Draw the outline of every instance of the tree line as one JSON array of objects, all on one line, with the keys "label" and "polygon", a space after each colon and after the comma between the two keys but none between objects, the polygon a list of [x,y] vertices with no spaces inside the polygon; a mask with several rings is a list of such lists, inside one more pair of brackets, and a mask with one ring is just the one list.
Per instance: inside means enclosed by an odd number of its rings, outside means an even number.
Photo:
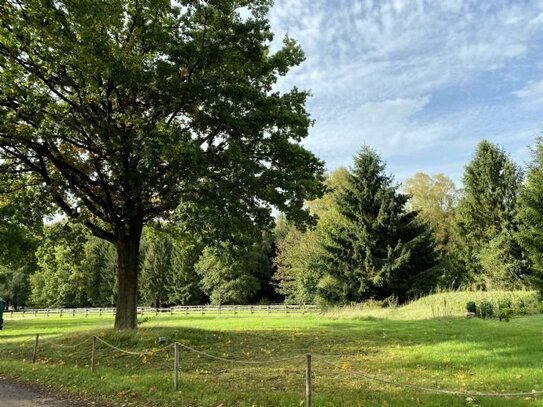
[{"label": "tree line", "polygon": [[[431,292],[439,287],[447,289],[540,289],[543,275],[543,233],[540,226],[543,220],[543,140],[537,139],[530,164],[524,172],[500,147],[482,140],[465,169],[460,190],[445,174],[430,175],[419,173],[400,184],[387,172],[385,163],[375,151],[365,147],[355,157],[352,169],[340,168],[330,173],[325,181],[326,193],[320,198],[306,202],[306,208],[318,220],[313,227],[301,228],[279,213],[273,230],[261,230],[244,238],[209,242],[187,232],[182,220],[163,222],[144,230],[140,245],[139,304],[157,307],[208,303],[223,304],[284,301],[300,303],[343,304],[373,299],[389,302],[402,302]],[[14,204],[6,201],[1,207],[1,235],[0,296],[16,307],[30,306],[57,307],[113,306],[117,302],[118,262],[114,245],[91,234],[84,226],[60,220],[43,222],[41,218],[24,216]]]}]

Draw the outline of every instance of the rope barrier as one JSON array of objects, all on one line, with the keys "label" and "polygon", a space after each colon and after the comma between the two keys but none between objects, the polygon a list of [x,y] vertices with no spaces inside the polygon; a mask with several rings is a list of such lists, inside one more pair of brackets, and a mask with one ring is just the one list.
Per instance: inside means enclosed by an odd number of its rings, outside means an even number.
[{"label": "rope barrier", "polygon": [[189,346],[185,345],[181,343],[177,343],[178,345],[187,350],[207,357],[212,359],[219,360],[231,363],[248,364],[252,364],[256,365],[261,364],[269,364],[292,360],[300,358],[305,357],[305,354],[282,358],[258,361],[252,360],[239,360],[222,357],[210,354],[206,352],[198,350]]},{"label": "rope barrier", "polygon": [[90,338],[90,336],[82,341],[74,345],[71,345],[63,344],[57,341],[47,340],[48,339],[42,340],[40,340],[40,343],[43,343],[64,349],[75,349],[79,347],[88,342],[89,342]]},{"label": "rope barrier", "polygon": [[[467,397],[471,396],[476,397],[520,397],[535,396],[543,394],[543,391],[520,392],[502,393],[489,393],[473,391],[457,391],[444,389],[425,387],[407,383],[401,383],[385,379],[359,372],[348,370],[349,374],[369,380],[398,387],[406,388],[428,392]],[[341,369],[341,367],[320,357],[316,358],[322,362],[332,366],[337,369]]]},{"label": "rope barrier", "polygon": [[[542,395],[543,391],[532,390],[531,392],[504,392],[498,393],[471,391],[458,391],[424,386],[408,383],[399,382],[375,376],[361,372],[354,371],[349,368],[347,371],[350,375],[372,381],[397,387],[433,393],[456,396],[473,397],[505,398],[510,397],[532,397]],[[162,348],[148,349],[142,352],[135,352],[120,348],[95,335],[94,338],[106,346],[118,352],[141,357],[153,355],[171,348],[177,345],[186,350],[211,359],[232,363],[254,365],[271,364],[305,358],[307,354],[300,354],[282,358],[263,360],[244,360],[227,358],[211,354],[194,348],[179,342],[175,342]],[[312,355],[315,359],[328,365],[333,367],[334,369],[345,370],[340,366],[326,359],[326,357],[341,357],[341,355]],[[49,341],[43,342],[62,348],[76,348],[88,342],[92,337],[89,337],[79,343],[74,345],[66,345]],[[34,339],[33,336],[21,342],[21,344]]]},{"label": "rope barrier", "polygon": [[110,348],[122,353],[130,355],[138,356],[142,357],[145,356],[164,351],[165,350],[172,347],[174,345],[173,343],[163,348],[152,349],[148,349],[142,352],[134,352],[119,348],[114,345],[111,344],[97,336],[96,335],[96,339],[102,343]]}]

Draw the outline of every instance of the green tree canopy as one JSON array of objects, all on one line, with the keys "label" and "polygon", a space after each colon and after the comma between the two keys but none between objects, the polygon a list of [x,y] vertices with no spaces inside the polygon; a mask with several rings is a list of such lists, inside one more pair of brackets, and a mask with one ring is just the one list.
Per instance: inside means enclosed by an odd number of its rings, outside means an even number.
[{"label": "green tree canopy", "polygon": [[434,233],[437,249],[442,253],[446,253],[450,238],[452,221],[454,217],[454,212],[458,197],[458,192],[453,181],[448,177],[441,173],[432,176],[422,173],[418,173],[404,181],[403,186],[404,192],[409,195],[409,207],[413,210],[418,211],[419,215],[423,221],[430,225]]},{"label": "green tree canopy", "polygon": [[369,298],[386,298],[392,295],[404,301],[411,296],[429,291],[436,283],[433,268],[436,264],[436,256],[433,246],[434,242],[427,226],[418,219],[417,212],[405,210],[408,196],[400,193],[392,178],[385,174],[385,165],[374,151],[366,147],[355,157],[355,165],[348,177],[348,184],[337,197],[337,208],[343,220],[328,230],[329,240],[325,243],[326,257],[326,275],[319,284],[320,294],[333,303],[357,302]]},{"label": "green tree canopy", "polygon": [[167,217],[181,205],[181,214],[192,220],[186,224],[207,235],[216,229],[225,233],[271,223],[274,206],[300,224],[311,220],[304,201],[318,196],[321,190],[322,163],[299,144],[307,135],[311,121],[304,106],[308,93],[295,88],[284,93],[273,90],[278,78],[303,61],[303,52],[292,39],[285,38],[282,48],[273,54],[269,49],[273,35],[266,17],[270,0],[179,1],[161,0],[62,0],[58,1],[24,0],[0,2],[0,171],[15,176],[30,174],[28,185],[39,185],[66,216],[85,225],[96,236],[116,244],[118,255],[118,298],[115,328],[136,328],[136,313],[140,240],[144,224]]},{"label": "green tree canopy", "polygon": [[517,237],[522,246],[527,252],[531,261],[534,273],[533,282],[539,289],[543,291],[543,139],[538,138],[532,152],[532,160],[529,166],[526,182],[519,197],[518,212],[519,231]]},{"label": "green tree canopy", "polygon": [[301,230],[281,216],[278,221],[275,232],[276,238],[276,255],[274,260],[276,268],[274,279],[277,285],[277,289],[280,294],[284,295],[287,301],[298,303],[314,303],[317,292],[317,287],[325,268],[323,264],[324,258],[323,246],[327,238],[327,230],[342,221],[337,209],[337,197],[346,186],[348,182],[348,170],[342,167],[331,172],[325,182],[327,193],[322,197],[308,202],[307,205],[313,214],[318,217],[318,223],[315,228]]},{"label": "green tree canopy", "polygon": [[[509,275],[509,282],[515,284],[528,270],[518,265],[525,264],[522,252],[514,241],[514,232],[517,228],[516,217],[517,196],[522,183],[522,173],[513,161],[497,146],[487,141],[481,141],[471,162],[466,166],[463,178],[464,192],[457,206],[453,227],[454,258],[458,263],[455,284],[472,283],[490,288],[493,282],[502,286],[505,282],[503,272],[492,268],[486,269],[485,265],[489,266],[497,262],[490,257],[489,248],[505,250],[512,249],[507,253],[494,254],[503,261],[516,259],[513,264],[504,267],[508,270],[518,270]],[[501,274],[493,278],[493,273]],[[486,261],[481,262],[482,254]]]}]

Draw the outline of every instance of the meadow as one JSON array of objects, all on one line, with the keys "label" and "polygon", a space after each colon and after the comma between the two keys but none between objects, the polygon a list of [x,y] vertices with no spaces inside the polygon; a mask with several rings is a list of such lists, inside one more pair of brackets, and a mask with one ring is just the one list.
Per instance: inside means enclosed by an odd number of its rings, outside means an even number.
[{"label": "meadow", "polygon": [[[136,334],[112,331],[112,316],[19,318],[6,318],[4,330],[0,332],[0,375],[37,384],[70,394],[117,406],[304,406],[305,353],[313,354],[313,406],[542,406],[543,396],[500,397],[468,396],[463,392],[501,393],[543,391],[543,348],[541,341],[543,318],[541,314],[514,318],[509,322],[465,318],[461,315],[467,292],[435,295],[385,313],[374,308],[355,307],[318,314],[294,315],[169,315],[145,316]],[[211,359],[202,354],[185,350],[181,352],[179,391],[172,389],[173,350],[157,343],[159,336],[164,336],[169,344],[176,341],[202,352],[238,362]],[[98,342],[96,372],[90,372],[90,351],[92,334],[125,350],[145,353],[141,355],[123,354]],[[40,332],[37,363],[32,364],[33,335]],[[430,393],[416,387],[457,391],[457,395]],[[364,377],[369,376],[414,387],[402,387]],[[256,360],[263,363],[241,363]],[[520,293],[521,298],[532,293]]]}]

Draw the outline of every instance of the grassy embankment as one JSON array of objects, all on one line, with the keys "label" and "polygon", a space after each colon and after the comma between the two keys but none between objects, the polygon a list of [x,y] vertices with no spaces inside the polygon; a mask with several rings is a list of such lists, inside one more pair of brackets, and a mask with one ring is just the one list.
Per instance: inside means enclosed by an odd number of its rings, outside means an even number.
[{"label": "grassy embankment", "polygon": [[[492,406],[543,406],[543,398],[526,397],[505,399],[441,395],[376,383],[355,375],[360,372],[399,382],[461,391],[504,392],[543,390],[543,347],[541,343],[543,315],[515,318],[510,323],[454,317],[462,314],[465,302],[483,293],[454,293],[427,297],[399,309],[387,311],[353,308],[321,315],[289,316],[167,316],[149,317],[136,334],[118,333],[111,330],[112,316],[21,319],[6,320],[5,330],[0,332],[0,374],[58,388],[67,393],[77,394],[119,405],[155,406],[301,406],[304,398],[304,353],[314,353],[314,406],[460,406],[469,405]],[[73,350],[69,347],[89,338],[93,333],[122,348],[139,351],[157,347],[156,340],[160,335],[219,356],[244,360],[264,360],[300,355],[297,359],[276,364],[264,365],[233,364],[208,359],[186,351],[181,354],[180,390],[172,391],[171,371],[173,366],[172,350],[139,357],[121,354],[99,345],[97,370],[93,375],[89,369],[91,340]],[[26,340],[37,331],[44,337],[37,364],[31,365],[32,340]],[[438,305],[445,302],[447,318],[439,317]],[[528,296],[532,294],[520,293],[513,295]],[[322,362],[323,358],[335,366]]]}]

